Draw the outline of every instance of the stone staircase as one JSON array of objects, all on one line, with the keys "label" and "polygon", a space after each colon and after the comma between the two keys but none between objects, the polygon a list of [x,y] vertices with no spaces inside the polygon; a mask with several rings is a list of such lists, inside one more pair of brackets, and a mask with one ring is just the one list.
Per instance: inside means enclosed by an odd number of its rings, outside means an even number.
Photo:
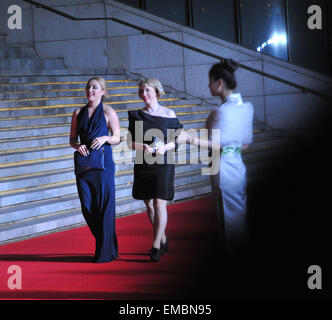
[{"label": "stone staircase", "polygon": [[[84,86],[91,75],[68,75],[59,76],[0,76],[0,244],[74,227],[85,224],[81,211],[76,186],[73,164],[73,150],[69,145],[69,136],[71,117],[74,110],[86,103]],[[124,151],[126,142],[122,141],[120,145],[113,148],[116,171],[116,213],[118,217],[144,211],[144,202],[135,200],[131,196],[133,177],[133,151]],[[254,183],[268,168],[268,159],[274,157],[279,147],[283,148],[285,140],[280,132],[267,130],[261,125],[255,124],[255,141],[243,155],[248,169],[248,183]],[[124,75],[105,75],[108,87],[108,98],[106,102],[116,110],[120,120],[122,135],[126,137],[126,130],[128,126],[127,111],[142,107],[142,103],[137,94],[138,78],[129,79]],[[166,87],[166,92],[160,100],[161,104],[173,109],[186,129],[195,128],[204,128],[205,121],[210,111],[214,106]],[[184,200],[210,193],[209,176],[201,175],[202,163],[176,165],[175,194],[174,201]],[[185,152],[189,154],[189,145]]]}]

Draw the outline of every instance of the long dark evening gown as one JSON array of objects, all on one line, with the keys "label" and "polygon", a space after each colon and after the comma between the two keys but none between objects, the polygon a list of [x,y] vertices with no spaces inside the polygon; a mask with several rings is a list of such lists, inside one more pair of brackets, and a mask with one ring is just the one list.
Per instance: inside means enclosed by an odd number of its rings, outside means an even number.
[{"label": "long dark evening gown", "polygon": [[[112,154],[112,148],[110,144],[106,143],[102,146],[104,149],[104,159],[105,171],[95,171],[93,170],[82,173],[76,176],[77,187],[83,215],[96,241],[96,245],[94,261],[99,263],[112,261],[118,257],[118,246],[115,223],[115,185],[114,181],[115,171],[115,167]],[[88,110],[88,104],[82,109],[77,118],[77,129],[81,144],[85,144],[89,148],[93,140],[97,137],[108,135],[108,129],[104,113],[102,101],[89,119]]]}]

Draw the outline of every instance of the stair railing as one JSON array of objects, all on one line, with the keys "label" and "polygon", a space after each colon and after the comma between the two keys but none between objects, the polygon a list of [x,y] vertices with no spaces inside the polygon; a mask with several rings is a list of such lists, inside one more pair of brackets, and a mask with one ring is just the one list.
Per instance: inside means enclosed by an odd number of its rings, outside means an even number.
[{"label": "stair railing", "polygon": [[[216,59],[222,62],[225,58],[207,51],[198,48],[184,43],[176,40],[131,23],[122,20],[117,18],[111,17],[80,18],[71,15],[48,6],[33,0],[20,0],[36,6],[37,8],[41,8],[60,16],[75,21],[90,21],[107,20],[115,22],[126,26],[140,31],[145,34],[149,34],[158,38],[182,47],[196,52]],[[332,101],[332,96],[322,93],[318,91],[281,78],[257,69],[247,66],[243,64],[239,63],[239,67],[246,70],[260,75],[274,80],[301,90],[304,93],[309,93],[320,97]]]}]

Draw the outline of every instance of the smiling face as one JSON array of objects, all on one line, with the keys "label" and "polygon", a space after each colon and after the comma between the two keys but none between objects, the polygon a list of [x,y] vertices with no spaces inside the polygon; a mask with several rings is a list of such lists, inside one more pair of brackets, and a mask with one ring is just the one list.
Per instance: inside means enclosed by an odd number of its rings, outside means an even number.
[{"label": "smiling face", "polygon": [[155,90],[153,87],[146,84],[147,85],[144,85],[140,86],[139,91],[139,96],[146,104],[150,104],[157,101],[157,95]]},{"label": "smiling face", "polygon": [[94,79],[89,81],[86,87],[86,95],[89,102],[96,102],[100,101],[105,94],[106,91],[105,91],[97,80]]}]

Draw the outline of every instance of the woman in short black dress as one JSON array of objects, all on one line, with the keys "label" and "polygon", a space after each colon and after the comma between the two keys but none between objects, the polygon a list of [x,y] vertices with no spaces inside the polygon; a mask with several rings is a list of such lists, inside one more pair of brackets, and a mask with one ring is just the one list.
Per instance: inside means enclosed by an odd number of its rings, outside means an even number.
[{"label": "woman in short black dress", "polygon": [[168,240],[165,233],[167,222],[167,200],[172,200],[174,197],[174,179],[175,171],[174,162],[169,152],[177,147],[176,138],[179,134],[178,128],[182,130],[183,126],[179,121],[173,111],[158,104],[158,99],[163,92],[163,88],[158,79],[150,78],[139,82],[139,96],[145,102],[145,107],[140,110],[129,111],[129,128],[128,143],[131,148],[136,150],[136,156],[134,168],[134,174],[133,197],[144,201],[147,208],[147,212],[154,231],[154,237],[151,252],[151,261],[158,261],[168,248]]}]

